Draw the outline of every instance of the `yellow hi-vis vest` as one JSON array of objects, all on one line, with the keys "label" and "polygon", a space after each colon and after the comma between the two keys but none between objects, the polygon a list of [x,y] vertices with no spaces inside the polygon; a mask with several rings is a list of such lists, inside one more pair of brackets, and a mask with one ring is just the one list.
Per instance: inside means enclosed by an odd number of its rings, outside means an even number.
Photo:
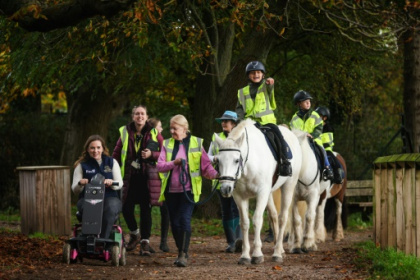
[{"label": "yellow hi-vis vest", "polygon": [[[121,153],[121,168],[120,166],[122,178],[124,178],[125,170],[125,163],[127,155],[128,150],[129,134],[126,126],[123,126],[119,129],[121,141],[123,143]],[[150,131],[151,136],[152,140],[156,141],[157,143],[157,139],[158,131],[154,128],[153,127]]]},{"label": "yellow hi-vis vest", "polygon": [[[189,170],[189,176],[191,180],[192,193],[193,193],[195,202],[198,202],[201,194],[202,183],[201,170],[201,160],[203,139],[191,135],[190,139],[189,148],[187,153]],[[172,155],[175,142],[176,141],[172,138],[164,140],[164,146],[166,150],[166,161],[168,162],[172,160]],[[165,200],[164,194],[168,181],[170,177],[171,171],[163,173],[162,180],[161,195],[159,199],[159,203]]]},{"label": "yellow hi-vis vest", "polygon": [[[314,111],[312,111],[308,118],[304,120],[297,115],[297,113],[294,114],[290,123],[290,128],[293,129],[298,129],[306,132],[311,134],[315,129],[317,126],[322,125],[322,120],[318,113]],[[322,146],[322,142],[321,137],[317,137],[319,138],[313,139],[318,145]]]},{"label": "yellow hi-vis vest", "polygon": [[255,101],[252,100],[250,93],[250,86],[247,86],[239,90],[238,91],[238,98],[239,102],[242,106],[245,113],[245,118],[249,118],[262,124],[272,123],[276,124],[276,118],[273,111],[276,109],[276,104],[274,96],[274,87],[273,90],[271,100],[267,92],[266,85],[264,81],[258,89],[255,97]]},{"label": "yellow hi-vis vest", "polygon": [[[212,153],[213,155],[217,155],[219,152],[219,147],[215,141],[215,134],[217,133],[214,133],[212,137],[212,144],[213,142],[212,149]],[[220,189],[220,185],[218,180],[212,180],[212,185],[215,186],[213,185],[217,184],[217,189]],[[218,134],[221,139],[226,139],[226,135],[222,132],[221,132]],[[214,163],[213,166],[215,166]]]},{"label": "yellow hi-vis vest", "polygon": [[333,152],[334,141],[333,137],[333,133],[331,132],[326,132],[321,134],[321,139],[325,150]]}]

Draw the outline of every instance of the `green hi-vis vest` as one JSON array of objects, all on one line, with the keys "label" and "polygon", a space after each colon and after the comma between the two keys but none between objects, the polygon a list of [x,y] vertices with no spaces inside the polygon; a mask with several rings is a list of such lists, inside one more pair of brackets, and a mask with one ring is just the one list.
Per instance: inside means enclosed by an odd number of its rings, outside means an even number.
[{"label": "green hi-vis vest", "polygon": [[[189,173],[191,181],[192,192],[194,196],[194,201],[198,203],[201,193],[202,184],[201,169],[201,159],[202,151],[203,139],[191,135],[189,147],[187,155],[188,159]],[[164,146],[166,150],[166,161],[169,162],[172,160],[172,155],[175,142],[176,141],[172,138],[164,140]],[[170,177],[171,171],[163,173],[162,185],[161,190],[161,195],[159,199],[159,203],[165,200],[164,194],[168,181]]]},{"label": "green hi-vis vest", "polygon": [[[125,125],[119,128],[121,141],[123,144],[121,152],[121,170],[122,178],[124,178],[125,170],[125,163],[127,155],[128,150],[129,134]],[[154,128],[153,127],[150,131],[151,136],[153,141],[158,141],[157,139],[158,131]]]},{"label": "green hi-vis vest", "polygon": [[276,104],[274,96],[274,88],[273,91],[271,100],[267,93],[265,81],[261,85],[258,89],[255,97],[255,101],[252,100],[250,93],[250,86],[246,86],[238,91],[238,98],[239,102],[242,106],[245,113],[245,118],[249,118],[262,124],[272,123],[276,124],[276,118],[273,111],[276,109]]},{"label": "green hi-vis vest", "polygon": [[[311,112],[307,113],[308,117],[307,118],[305,114],[305,119],[300,118],[297,114],[298,113],[295,113],[291,120],[290,125],[291,129],[298,129],[306,132],[311,134],[315,129],[317,126],[322,125],[322,120],[318,113],[314,111]],[[322,142],[321,137],[317,137],[319,138],[313,139],[318,145],[322,146]]]},{"label": "green hi-vis vest", "polygon": [[[215,134],[217,133],[214,133],[212,137],[212,144],[213,142],[212,149],[212,153],[213,155],[217,155],[219,152],[219,147],[215,141]],[[220,186],[219,181],[214,179],[213,181],[212,179],[212,185],[215,186],[213,185],[217,184],[217,189],[220,189]],[[221,139],[226,139],[226,135],[222,132],[221,132],[218,134]],[[212,165],[215,167],[215,164]]]},{"label": "green hi-vis vest", "polygon": [[331,151],[332,153],[334,144],[333,133],[331,132],[321,133],[321,138],[324,148],[327,151]]}]

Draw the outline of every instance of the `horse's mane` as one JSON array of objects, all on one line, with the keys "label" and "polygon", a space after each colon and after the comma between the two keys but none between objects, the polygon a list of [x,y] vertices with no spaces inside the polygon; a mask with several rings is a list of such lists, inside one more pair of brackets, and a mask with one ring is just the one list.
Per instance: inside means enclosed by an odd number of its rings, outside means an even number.
[{"label": "horse's mane", "polygon": [[307,139],[307,132],[300,130],[296,129],[292,129],[292,132],[295,134],[298,139],[300,143],[304,143],[302,142]]},{"label": "horse's mane", "polygon": [[251,125],[253,125],[255,122],[253,120],[249,119],[244,119],[246,120],[241,121],[237,126],[233,128],[231,132],[230,131],[228,139],[229,138],[235,140],[239,138],[242,134],[246,126]]}]

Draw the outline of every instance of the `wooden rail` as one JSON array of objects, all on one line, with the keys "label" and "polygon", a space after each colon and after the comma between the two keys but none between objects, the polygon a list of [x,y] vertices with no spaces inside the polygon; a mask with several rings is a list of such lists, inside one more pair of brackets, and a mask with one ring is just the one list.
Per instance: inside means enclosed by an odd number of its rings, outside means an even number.
[{"label": "wooden rail", "polygon": [[373,207],[373,180],[360,180],[356,181],[347,181],[347,186],[346,190],[345,195],[348,198],[347,203],[350,205],[356,205],[365,209],[365,211],[367,207]]}]

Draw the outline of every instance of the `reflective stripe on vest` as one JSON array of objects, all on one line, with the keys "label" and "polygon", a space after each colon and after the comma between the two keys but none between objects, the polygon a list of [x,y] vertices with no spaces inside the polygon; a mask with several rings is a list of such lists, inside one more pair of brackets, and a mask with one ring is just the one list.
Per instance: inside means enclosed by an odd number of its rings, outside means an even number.
[{"label": "reflective stripe on vest", "polygon": [[[212,149],[213,155],[217,155],[219,152],[219,147],[215,141],[215,137],[216,133],[214,133],[212,137]],[[214,179],[212,182],[213,187],[216,183],[217,185],[217,189],[220,189],[220,185],[218,180]],[[222,132],[217,135],[223,140],[227,138],[225,134]],[[215,164],[213,164],[213,167],[215,167]]]},{"label": "reflective stripe on vest", "polygon": [[274,90],[273,88],[272,99],[271,101],[269,97],[266,88],[265,82],[258,88],[255,98],[255,103],[252,99],[250,95],[250,86],[248,86],[238,90],[238,99],[243,108],[245,114],[245,118],[250,118],[262,124],[272,123],[276,124],[276,118],[273,111],[276,107],[274,96]]},{"label": "reflective stripe on vest", "polygon": [[[194,196],[194,201],[198,203],[201,193],[202,182],[201,171],[201,159],[202,151],[203,139],[191,135],[190,142],[188,152],[187,152],[189,172],[191,183],[192,192]],[[164,140],[164,146],[166,150],[166,161],[169,162],[172,160],[172,155],[175,142],[176,141],[172,138]],[[159,199],[160,202],[165,200],[164,194],[171,172],[171,171],[163,173],[162,186],[161,191],[161,195]]]},{"label": "reflective stripe on vest", "polygon": [[[122,178],[124,178],[125,170],[125,163],[127,155],[128,149],[129,138],[129,134],[126,126],[122,126],[119,130],[120,132],[120,136],[122,144],[121,157],[121,168],[120,166]],[[150,131],[151,136],[152,140],[158,142],[157,137],[158,133],[156,129],[152,128]]]},{"label": "reflective stripe on vest", "polygon": [[125,170],[125,162],[127,154],[128,146],[128,141],[129,135],[126,126],[122,126],[124,127],[120,127],[119,132],[120,130],[120,136],[122,144],[121,157],[121,165],[120,170],[121,168],[121,174],[122,178],[124,178]]},{"label": "reflective stripe on vest", "polygon": [[[312,111],[308,118],[304,120],[297,115],[297,113],[295,113],[291,120],[290,125],[291,129],[298,129],[306,132],[311,134],[315,129],[317,126],[322,125],[322,120],[318,113],[314,111]],[[317,144],[322,146],[322,142],[321,137],[319,137],[313,140],[317,143]]]},{"label": "reflective stripe on vest", "polygon": [[331,132],[321,133],[321,139],[325,150],[328,151],[333,151],[334,142],[333,137],[333,133]]}]

